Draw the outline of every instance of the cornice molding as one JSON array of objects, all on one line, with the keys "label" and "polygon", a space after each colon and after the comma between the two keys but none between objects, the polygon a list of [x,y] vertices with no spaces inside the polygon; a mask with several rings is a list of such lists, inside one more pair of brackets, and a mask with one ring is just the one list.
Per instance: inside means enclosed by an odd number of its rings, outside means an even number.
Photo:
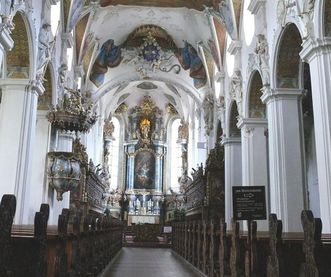
[{"label": "cornice molding", "polygon": [[309,62],[313,59],[319,55],[326,54],[330,54],[331,52],[331,37],[327,37],[327,38],[320,39],[320,38],[315,39],[309,38],[302,42],[302,49],[300,53],[299,54],[302,59],[307,62]]},{"label": "cornice molding", "polygon": [[241,129],[245,127],[256,128],[264,128],[268,126],[268,120],[264,118],[240,118],[237,124],[237,126],[240,130]]},{"label": "cornice molding", "polygon": [[268,88],[264,88],[263,90],[263,94],[260,99],[265,104],[271,101],[272,100],[278,99],[287,100],[295,100],[299,99],[302,95],[303,93],[303,89],[291,88],[278,88],[272,89]]}]

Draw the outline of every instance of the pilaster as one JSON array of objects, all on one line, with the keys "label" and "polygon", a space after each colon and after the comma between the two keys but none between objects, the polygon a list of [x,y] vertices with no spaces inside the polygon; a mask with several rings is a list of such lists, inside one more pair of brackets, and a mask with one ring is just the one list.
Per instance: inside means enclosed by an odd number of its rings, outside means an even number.
[{"label": "pilaster", "polygon": [[323,223],[323,233],[331,233],[331,96],[330,92],[331,84],[331,38],[319,39],[313,39],[309,38],[302,43],[303,48],[300,54],[301,58],[309,64],[310,68],[312,93],[314,120],[316,147],[317,164],[320,205],[321,218]]},{"label": "pilaster", "polygon": [[283,221],[283,229],[285,232],[302,230],[300,218],[301,211],[307,207],[307,201],[304,166],[304,156],[302,122],[302,110],[301,100],[302,90],[298,89],[281,89],[273,90],[265,87],[261,99],[267,105],[268,115],[268,130],[270,181],[270,208],[272,213],[276,213],[279,218]]},{"label": "pilaster", "polygon": [[32,162],[33,144],[35,137],[37,103],[38,93],[35,88],[28,79],[5,79],[0,81],[0,85],[2,92],[2,100],[0,112],[0,180],[2,180],[2,184],[0,187],[0,195],[7,193],[15,194],[17,201],[17,206],[15,220],[16,224],[28,223],[28,216],[23,213],[28,213],[29,209],[24,209],[33,193],[26,188],[31,183]]},{"label": "pilaster", "polygon": [[231,220],[233,216],[232,199],[232,186],[242,186],[242,166],[241,141],[240,137],[234,137],[232,138],[223,138],[222,142],[221,142],[224,147],[225,169],[225,221],[231,229]]},{"label": "pilaster", "polygon": [[268,125],[267,119],[261,118],[241,118],[237,125],[241,130],[242,152],[242,186],[265,186],[267,210],[267,219],[265,220],[258,221],[258,230],[262,231],[266,231],[269,229],[268,222],[268,210],[269,204],[268,197],[269,193],[268,178],[267,144],[266,129]]}]

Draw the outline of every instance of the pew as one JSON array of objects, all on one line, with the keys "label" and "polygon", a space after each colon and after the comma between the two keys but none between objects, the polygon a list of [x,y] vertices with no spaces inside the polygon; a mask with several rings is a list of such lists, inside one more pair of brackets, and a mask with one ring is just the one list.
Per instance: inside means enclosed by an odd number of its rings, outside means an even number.
[{"label": "pew", "polygon": [[[253,220],[249,226],[251,233],[251,241],[248,241],[247,232],[240,231],[239,223],[233,219],[231,231],[227,231],[227,226],[222,218],[219,222],[211,221],[177,222],[173,224],[173,250],[189,262],[207,277],[225,276],[282,277],[302,276],[311,277],[331,277],[331,264],[329,258],[331,254],[331,235],[322,235],[322,223],[320,219],[314,217],[311,211],[303,210],[301,216],[302,227],[304,231],[300,233],[282,233],[282,223],[274,213],[269,216],[269,232],[257,232],[257,223]],[[250,250],[251,259],[248,260]]]},{"label": "pew", "polygon": [[73,276],[97,276],[115,256],[122,246],[122,233],[123,227],[121,222],[116,219],[101,215],[89,215],[83,218],[79,215],[71,214],[69,209],[63,209],[58,221],[58,226],[48,226],[49,208],[48,204],[42,204],[39,211],[35,215],[34,225],[13,225],[13,219],[15,214],[16,204],[16,200],[14,196],[10,195],[3,195],[0,205],[0,276],[13,276],[17,277],[24,276],[36,276],[40,277],[49,276],[56,276],[60,277]]}]

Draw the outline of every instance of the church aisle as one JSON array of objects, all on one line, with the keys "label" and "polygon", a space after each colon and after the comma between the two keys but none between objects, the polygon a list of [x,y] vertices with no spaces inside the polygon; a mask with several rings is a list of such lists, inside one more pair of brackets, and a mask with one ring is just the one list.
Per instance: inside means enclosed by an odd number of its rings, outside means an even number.
[{"label": "church aisle", "polygon": [[124,247],[116,258],[101,276],[102,277],[170,277],[194,277],[203,276],[174,254],[171,249],[139,248],[128,248]]}]

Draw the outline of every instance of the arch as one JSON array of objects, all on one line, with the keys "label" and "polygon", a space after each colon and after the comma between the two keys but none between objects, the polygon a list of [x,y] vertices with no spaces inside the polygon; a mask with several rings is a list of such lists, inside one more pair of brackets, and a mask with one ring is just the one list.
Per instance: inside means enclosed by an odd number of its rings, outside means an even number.
[{"label": "arch", "polygon": [[[103,85],[98,89],[94,91],[92,98],[93,98],[94,103],[97,103],[101,98],[114,89],[127,82],[129,83],[132,82],[141,81],[140,77],[134,74],[130,75],[131,74],[127,74],[121,76],[115,80],[109,81]],[[157,77],[149,79],[149,81],[157,81],[165,83],[170,83],[179,88],[185,92],[196,102],[198,106],[201,106],[202,102],[202,100],[198,91],[194,88],[185,82],[184,81],[169,79],[162,77]]]},{"label": "arch", "polygon": [[31,75],[32,70],[32,66],[31,62],[33,59],[33,55],[29,55],[32,53],[30,45],[30,40],[31,34],[29,34],[27,26],[27,20],[22,12],[17,12],[13,19],[13,23],[15,24],[15,28],[12,32],[12,38],[14,41],[14,46],[12,50],[6,53],[6,70],[6,78],[23,79],[28,79]]},{"label": "arch", "polygon": [[276,87],[281,88],[299,88],[300,82],[300,72],[302,63],[299,54],[302,48],[302,40],[300,32],[296,25],[293,23],[289,23],[291,24],[286,25],[280,37],[279,44],[276,53]]},{"label": "arch", "polygon": [[230,107],[229,127],[229,137],[240,137],[241,135],[241,131],[237,126],[238,117],[239,117],[238,109],[237,105],[235,101],[233,101]]},{"label": "arch", "polygon": [[248,105],[247,113],[249,118],[265,118],[266,116],[266,108],[265,104],[263,104],[260,98],[261,98],[262,94],[261,90],[263,87],[262,79],[260,74],[259,72],[255,70],[252,74],[250,80],[248,89],[248,93],[247,98],[248,96],[247,107]]}]

